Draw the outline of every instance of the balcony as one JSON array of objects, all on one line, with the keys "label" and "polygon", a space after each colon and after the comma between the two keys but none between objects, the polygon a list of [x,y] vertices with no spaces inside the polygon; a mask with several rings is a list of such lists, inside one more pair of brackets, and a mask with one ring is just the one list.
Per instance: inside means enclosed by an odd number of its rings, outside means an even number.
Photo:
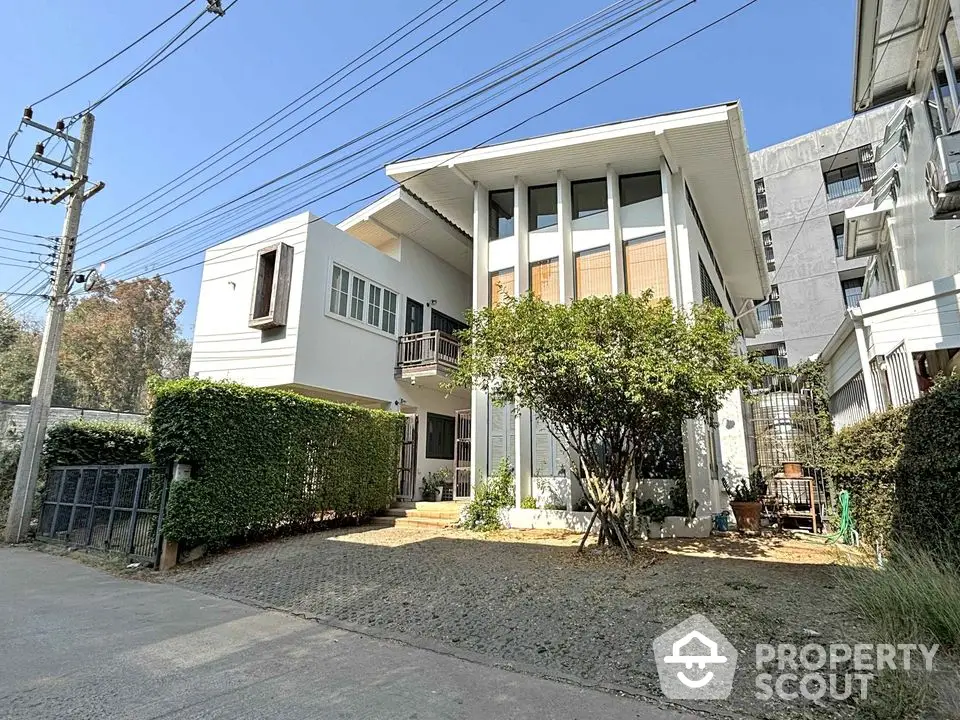
[{"label": "balcony", "polygon": [[428,387],[436,387],[459,362],[460,352],[460,342],[453,336],[437,330],[404,335],[398,339],[398,350],[395,378],[410,380],[412,384],[421,383]]}]

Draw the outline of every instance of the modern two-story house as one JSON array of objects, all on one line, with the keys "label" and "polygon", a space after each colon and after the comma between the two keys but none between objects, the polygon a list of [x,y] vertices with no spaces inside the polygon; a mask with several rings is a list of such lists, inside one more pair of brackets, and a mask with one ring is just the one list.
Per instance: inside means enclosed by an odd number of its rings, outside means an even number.
[{"label": "modern two-story house", "polygon": [[875,152],[877,177],[871,190],[858,205],[845,211],[846,258],[869,258],[860,306],[850,310],[821,354],[827,366],[835,425],[840,428],[886,408],[907,404],[924,392],[938,374],[954,371],[960,364],[960,164],[960,92],[957,78],[960,44],[955,18],[960,9],[958,0],[860,0],[858,4],[854,84],[854,113],[895,101],[903,103],[886,125],[883,140]]},{"label": "modern two-story house", "polygon": [[464,312],[470,305],[471,240],[468,236],[401,188],[335,227],[306,212],[208,249],[204,260],[190,371],[194,377],[232,380],[253,386],[281,388],[325,399],[406,413],[408,417],[398,497],[419,500],[419,482],[426,473],[454,465],[456,412],[469,407],[469,393],[443,390],[439,385],[458,358],[459,346],[453,334],[463,326]]},{"label": "modern two-story house", "polygon": [[[553,302],[568,303],[578,298],[624,292],[638,294],[648,289],[684,308],[708,299],[739,321],[744,336],[757,332],[753,303],[769,293],[769,289],[740,104],[731,103],[394,163],[386,168],[387,174],[472,239],[472,306],[478,308],[497,303],[502,296],[531,292]],[[495,407],[484,393],[474,390],[470,402],[470,468],[459,477],[457,496],[470,494],[470,479],[493,472],[504,457],[515,470],[516,499],[541,494],[546,483],[552,496],[565,496],[569,508],[578,489],[570,479],[572,461],[530,410]],[[682,432],[689,498],[698,502],[698,514],[709,515],[727,506],[720,478],[735,482],[749,473],[742,397],[735,391],[713,421],[689,420]]]}]

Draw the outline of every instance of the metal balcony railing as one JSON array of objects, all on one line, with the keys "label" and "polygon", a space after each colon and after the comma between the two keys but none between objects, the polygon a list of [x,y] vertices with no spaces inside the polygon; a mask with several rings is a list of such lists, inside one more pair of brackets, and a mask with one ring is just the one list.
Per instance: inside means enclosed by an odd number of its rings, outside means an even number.
[{"label": "metal balcony railing", "polygon": [[401,369],[426,366],[435,364],[440,366],[455,367],[459,361],[460,353],[459,341],[454,337],[437,330],[426,332],[404,335],[398,339],[397,369]]}]

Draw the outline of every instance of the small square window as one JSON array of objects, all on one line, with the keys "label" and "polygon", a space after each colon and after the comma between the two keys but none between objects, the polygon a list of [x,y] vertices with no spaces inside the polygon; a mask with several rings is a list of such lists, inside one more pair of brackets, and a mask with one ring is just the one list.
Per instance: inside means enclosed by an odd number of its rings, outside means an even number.
[{"label": "small square window", "polygon": [[859,306],[862,294],[862,288],[864,281],[863,277],[852,278],[841,281],[841,285],[846,308],[851,309]]},{"label": "small square window", "polygon": [[557,188],[556,184],[530,187],[528,191],[528,210],[529,230],[533,231],[557,226],[558,222],[557,209],[558,205],[557,198]]},{"label": "small square window", "polygon": [[661,177],[659,172],[619,176],[620,207],[625,207],[656,198],[661,197],[662,193]]},{"label": "small square window", "polygon": [[587,217],[607,211],[608,207],[606,184],[606,179],[578,181],[571,184],[572,204],[572,219],[578,219]]}]

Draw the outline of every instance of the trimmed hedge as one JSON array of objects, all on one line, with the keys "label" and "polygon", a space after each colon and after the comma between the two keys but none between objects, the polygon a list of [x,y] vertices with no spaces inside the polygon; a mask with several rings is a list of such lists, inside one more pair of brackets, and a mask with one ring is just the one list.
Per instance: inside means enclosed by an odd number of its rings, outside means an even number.
[{"label": "trimmed hedge", "polygon": [[386,507],[395,496],[398,461],[404,421],[402,415],[308,398],[284,391],[257,389],[230,383],[186,379],[153,383],[155,399],[149,419],[152,452],[158,464],[179,462],[191,465],[191,477],[175,481],[171,486],[163,527],[165,537],[190,545],[223,541],[286,527],[303,528],[318,520],[335,522],[368,516]]},{"label": "trimmed hedge", "polygon": [[46,466],[65,465],[115,465],[149,463],[149,432],[145,426],[132,423],[108,422],[97,422],[81,420],[68,420],[49,427],[44,448]]},{"label": "trimmed hedge", "polygon": [[851,492],[852,512],[862,539],[870,543],[918,542],[926,546],[960,549],[960,375],[938,379],[932,389],[909,406],[874,415],[855,425],[839,431],[831,440],[828,469],[838,489],[847,489]]},{"label": "trimmed hedge", "polygon": [[827,469],[838,490],[848,490],[851,497],[851,511],[862,541],[872,546],[876,543],[886,544],[894,518],[898,465],[903,447],[903,436],[908,414],[904,407],[871,416],[857,424],[843,428],[834,435],[829,444]]},{"label": "trimmed hedge", "polygon": [[900,457],[896,494],[897,510],[896,529],[903,539],[947,545],[960,550],[960,376],[954,375],[937,381],[932,389],[911,405],[903,439],[903,450]]}]

